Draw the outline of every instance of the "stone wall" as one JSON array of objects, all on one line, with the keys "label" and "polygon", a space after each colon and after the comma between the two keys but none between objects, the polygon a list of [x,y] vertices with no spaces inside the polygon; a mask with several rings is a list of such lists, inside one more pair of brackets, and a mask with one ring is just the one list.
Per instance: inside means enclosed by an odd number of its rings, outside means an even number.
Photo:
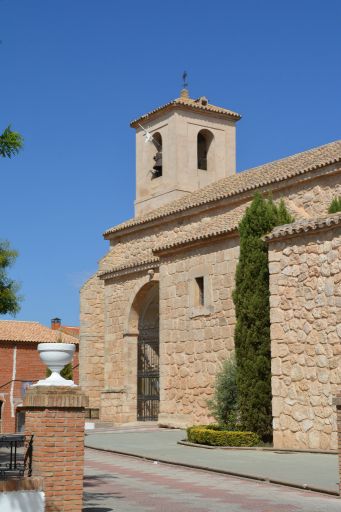
[{"label": "stone wall", "polygon": [[80,317],[80,322],[81,336],[79,354],[80,378],[80,384],[82,388],[89,397],[89,408],[98,408],[100,404],[100,394],[104,386],[104,299],[103,292],[104,284],[95,273],[83,286],[81,290]]},{"label": "stone wall", "polygon": [[271,325],[272,377],[274,441],[275,447],[326,449],[337,449],[336,409],[332,406],[332,399],[341,383],[341,227],[327,227],[321,231],[313,231],[270,243],[269,248]]},{"label": "stone wall", "polygon": [[[246,191],[240,195],[225,199],[217,204],[204,204],[197,208],[181,212],[177,216],[132,228],[126,232],[117,232],[110,241],[110,249],[99,264],[100,271],[107,271],[131,264],[131,270],[120,272],[109,279],[102,280],[96,275],[87,282],[81,291],[81,384],[90,398],[90,407],[98,407],[101,402],[101,419],[116,422],[136,421],[136,348],[138,329],[132,329],[129,318],[134,300],[149,280],[148,268],[135,270],[133,266],[156,257],[152,250],[161,245],[183,242],[194,237],[225,229],[234,230],[253,196],[253,192]],[[160,302],[161,384],[161,420],[167,424],[176,416],[178,425],[190,422],[204,422],[209,420],[206,402],[211,395],[215,375],[223,359],[227,357],[233,347],[234,310],[231,294],[238,251],[237,238],[222,242],[210,241],[210,248],[204,240],[201,248],[190,250],[184,246],[183,252],[164,254],[160,258]],[[262,193],[271,192],[275,200],[284,197],[288,207],[296,219],[325,214],[333,197],[341,193],[340,177],[327,173],[336,169],[330,167],[263,188]],[[210,284],[213,308],[204,315],[193,316],[189,285],[196,277],[189,278],[190,269],[206,264]]]},{"label": "stone wall", "polygon": [[[100,416],[102,421],[121,423],[136,421],[136,362],[139,315],[154,288],[160,284],[160,423],[179,426],[212,420],[207,411],[207,401],[212,395],[216,373],[233,348],[233,331],[235,320],[232,298],[233,279],[239,251],[238,238],[235,236],[208,246],[190,250],[161,260],[160,273],[135,272],[106,281],[104,291],[105,311],[105,336],[104,363],[105,385],[102,391]],[[204,309],[195,306],[191,289],[195,276],[205,276],[206,300]]]},{"label": "stone wall", "polygon": [[136,421],[137,379],[137,352],[138,324],[141,312],[150,295],[158,286],[158,272],[150,274],[146,272],[135,272],[106,281],[104,290],[105,312],[104,372],[105,384],[102,391],[100,416],[102,421],[110,421],[116,423],[124,423]]},{"label": "stone wall", "polygon": [[[160,340],[161,388],[159,422],[164,425],[184,426],[196,423],[205,423],[212,420],[207,410],[207,400],[212,398],[214,381],[223,361],[228,358],[233,348],[233,337],[235,318],[232,296],[232,290],[234,286],[234,275],[239,253],[238,237],[228,239],[178,254],[161,261],[160,270]],[[195,277],[204,276],[204,307],[195,303]]]}]

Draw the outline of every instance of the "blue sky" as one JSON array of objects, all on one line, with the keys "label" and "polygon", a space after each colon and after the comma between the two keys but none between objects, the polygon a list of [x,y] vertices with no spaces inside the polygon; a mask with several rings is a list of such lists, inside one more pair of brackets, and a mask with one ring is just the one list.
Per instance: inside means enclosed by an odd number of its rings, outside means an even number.
[{"label": "blue sky", "polygon": [[79,324],[79,287],[96,270],[97,262],[108,248],[101,234],[105,229],[133,216],[135,186],[134,151],[134,132],[129,126],[130,120],[180,95],[182,70],[188,70],[191,97],[207,96],[212,103],[232,109],[244,115],[237,128],[237,165],[239,171],[340,138],[341,92],[341,3],[337,0],[244,0],[178,1],[50,0],[0,0],[0,86],[1,102],[0,131],[9,123],[25,137],[25,149],[15,158],[1,161],[1,239],[8,239],[21,255],[9,274],[21,283],[21,292],[24,298],[18,320],[36,320],[48,325],[52,317],[60,316],[65,324]]}]

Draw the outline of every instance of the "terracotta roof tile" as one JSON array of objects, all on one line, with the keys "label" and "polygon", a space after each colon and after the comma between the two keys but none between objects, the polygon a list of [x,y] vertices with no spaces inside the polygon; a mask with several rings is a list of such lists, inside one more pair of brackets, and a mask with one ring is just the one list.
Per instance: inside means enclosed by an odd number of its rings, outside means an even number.
[{"label": "terracotta roof tile", "polygon": [[230,110],[207,103],[202,105],[201,98],[196,100],[189,98],[184,98],[180,97],[173,100],[147,113],[132,121],[130,124],[133,127],[137,127],[139,123],[141,123],[149,119],[160,112],[177,108],[180,108],[188,110],[196,110],[218,114],[237,120],[241,118],[240,114],[237,113]]},{"label": "terracotta roof tile", "polygon": [[253,168],[219,180],[201,189],[169,203],[147,214],[129,220],[105,231],[104,236],[110,238],[110,235],[124,230],[128,228],[147,223],[195,207],[226,198],[234,196],[247,191],[251,191],[261,187],[288,179],[341,161],[341,140],[339,140],[328,144]]},{"label": "terracotta roof tile", "polygon": [[78,340],[74,337],[49,328],[37,322],[30,321],[0,320],[0,341],[27,342],[34,342],[38,343],[49,342],[58,342],[78,344]]},{"label": "terracotta roof tile", "polygon": [[159,257],[152,257],[148,259],[136,259],[132,262],[122,265],[101,270],[97,275],[103,279],[109,279],[117,273],[125,270],[132,269],[139,269],[147,265],[153,268],[157,267],[159,263]]},{"label": "terracotta roof tile", "polygon": [[62,325],[58,330],[63,333],[67,334],[76,338],[79,338],[80,334],[80,327],[70,326],[66,326]]},{"label": "terracotta roof tile", "polygon": [[156,253],[166,252],[173,249],[187,245],[191,245],[193,243],[219,237],[223,235],[230,234],[236,231],[237,224],[230,227],[227,227],[219,230],[213,231],[202,232],[201,234],[192,236],[182,240],[178,240],[170,243],[161,245],[154,248],[152,252]]},{"label": "terracotta roof tile", "polygon": [[341,224],[341,213],[330,214],[330,215],[313,219],[308,219],[300,220],[296,222],[276,227],[267,235],[264,238],[265,241],[276,241],[280,238],[299,234],[308,232],[329,227],[333,227]]}]

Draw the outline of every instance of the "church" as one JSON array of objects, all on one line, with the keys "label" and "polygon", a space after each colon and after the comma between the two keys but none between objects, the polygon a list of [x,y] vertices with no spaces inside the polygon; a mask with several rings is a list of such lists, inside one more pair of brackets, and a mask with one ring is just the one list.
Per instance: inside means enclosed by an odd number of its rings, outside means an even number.
[{"label": "church", "polygon": [[205,97],[191,100],[187,89],[182,89],[180,97],[132,121],[131,126],[136,132],[136,197],[134,218],[106,230],[103,237],[109,242],[108,252],[99,263],[98,270],[81,288],[80,383],[90,399],[89,416],[117,425],[154,420],[161,426],[181,427],[211,422],[207,404],[213,393],[215,378],[222,364],[233,353],[235,316],[232,294],[239,251],[238,224],[256,192],[283,200],[296,222],[275,229],[265,237],[269,247],[274,447],[336,449],[336,413],[332,400],[341,382],[341,214],[327,214],[333,198],[341,195],[341,140],[253,168],[236,174],[236,129],[240,114],[212,104]]}]

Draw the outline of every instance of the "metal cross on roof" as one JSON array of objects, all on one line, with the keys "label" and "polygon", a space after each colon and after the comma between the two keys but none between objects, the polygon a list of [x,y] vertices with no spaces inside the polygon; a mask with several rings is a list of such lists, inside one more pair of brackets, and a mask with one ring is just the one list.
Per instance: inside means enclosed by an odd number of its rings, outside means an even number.
[{"label": "metal cross on roof", "polygon": [[183,82],[183,86],[185,89],[188,88],[188,84],[187,79],[188,75],[186,71],[184,71],[182,76]]}]

